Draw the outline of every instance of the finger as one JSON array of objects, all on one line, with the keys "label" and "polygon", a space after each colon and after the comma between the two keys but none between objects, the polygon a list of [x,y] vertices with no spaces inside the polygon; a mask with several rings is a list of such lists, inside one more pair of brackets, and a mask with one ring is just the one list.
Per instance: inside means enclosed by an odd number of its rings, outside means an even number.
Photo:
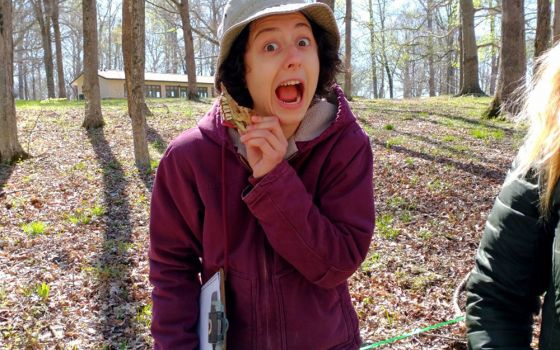
[{"label": "finger", "polygon": [[280,139],[269,129],[258,129],[256,130],[250,130],[245,134],[240,137],[240,139],[244,144],[249,140],[256,138],[262,138],[267,140],[273,148],[284,153],[287,146],[287,141],[284,139],[286,138]]},{"label": "finger", "polygon": [[278,152],[266,139],[262,138],[254,138],[247,141],[246,146],[252,148],[258,148],[262,152],[263,158],[270,159],[282,159],[283,155]]},{"label": "finger", "polygon": [[266,128],[272,130],[275,135],[280,138],[285,138],[282,129],[280,119],[276,116],[253,116],[252,118],[253,124],[250,124],[255,128]]}]

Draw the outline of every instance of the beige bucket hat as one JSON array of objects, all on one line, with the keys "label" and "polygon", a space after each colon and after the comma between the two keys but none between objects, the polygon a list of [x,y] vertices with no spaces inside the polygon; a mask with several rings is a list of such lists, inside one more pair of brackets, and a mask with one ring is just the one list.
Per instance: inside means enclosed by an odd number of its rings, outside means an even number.
[{"label": "beige bucket hat", "polygon": [[340,36],[335,17],[332,11],[328,5],[320,3],[302,0],[229,0],[225,7],[222,22],[218,30],[218,35],[220,39],[220,50],[216,67],[219,69],[228,56],[232,45],[235,40],[245,27],[254,20],[271,15],[286,14],[297,12],[301,12],[308,18],[314,22],[327,32],[328,40],[332,40],[338,50],[340,43]]}]

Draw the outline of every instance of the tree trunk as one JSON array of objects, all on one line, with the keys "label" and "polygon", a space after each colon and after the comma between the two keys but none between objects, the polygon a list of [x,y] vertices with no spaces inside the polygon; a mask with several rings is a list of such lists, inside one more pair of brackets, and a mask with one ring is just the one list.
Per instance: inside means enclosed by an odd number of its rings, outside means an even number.
[{"label": "tree trunk", "polygon": [[463,78],[462,81],[463,83],[459,95],[464,95],[485,96],[485,94],[480,87],[479,83],[478,62],[478,51],[474,28],[474,8],[472,0],[460,0],[461,12],[462,44],[461,65]]},{"label": "tree trunk", "polygon": [[553,34],[553,42],[556,43],[560,41],[560,0],[555,0],[554,3],[554,13]]},{"label": "tree trunk", "polygon": [[[492,47],[491,70],[490,82],[489,87],[489,91],[488,91],[490,95],[494,95],[495,93],[499,67],[499,59],[497,47],[496,43],[500,41],[499,40],[496,34],[495,15],[493,11],[492,11],[489,18],[490,22],[490,35],[492,43]],[[491,9],[494,5],[493,0],[490,0],[489,5]]]},{"label": "tree trunk", "polygon": [[0,68],[0,102],[0,163],[10,163],[17,160],[29,157],[23,150],[18,140],[15,104],[13,92],[13,55],[12,0],[0,0]]},{"label": "tree trunk", "polygon": [[377,67],[376,63],[375,46],[376,48],[375,41],[375,32],[374,23],[375,23],[373,7],[372,0],[368,0],[368,4],[369,20],[368,26],[370,34],[370,53],[372,76],[372,84],[373,96],[375,99],[379,98],[378,89]]},{"label": "tree trunk", "polygon": [[508,0],[502,2],[502,19],[501,23],[502,43],[500,54],[500,70],[498,84],[496,93],[485,115],[490,118],[496,117],[502,114],[507,114],[516,115],[519,110],[519,102],[515,101],[514,91],[525,84],[526,63],[525,48],[524,0]]},{"label": "tree trunk", "polygon": [[323,3],[328,5],[334,13],[335,4],[335,0],[318,0],[317,2]]},{"label": "tree trunk", "polygon": [[52,17],[55,39],[56,59],[57,69],[59,98],[66,98],[66,88],[64,75],[63,62],[63,58],[61,40],[61,34],[59,22],[59,9],[58,0],[48,0],[51,1]]},{"label": "tree trunk", "polygon": [[352,100],[352,61],[351,63],[352,55],[351,51],[352,45],[351,31],[352,17],[352,0],[346,0],[345,30],[345,78],[344,91],[345,95],[348,100]]},{"label": "tree trunk", "polygon": [[179,11],[181,19],[185,49],[185,56],[188,84],[188,89],[187,98],[190,100],[197,100],[198,98],[196,76],[196,68],[192,30],[190,21],[189,4],[188,0],[174,0],[175,3]]},{"label": "tree trunk", "polygon": [[434,56],[433,28],[433,0],[427,0],[427,19],[428,41],[427,49],[428,51],[428,71],[429,75],[428,80],[429,92],[429,96],[432,97],[436,96],[435,85],[435,79]]},{"label": "tree trunk", "polygon": [[132,125],[135,161],[137,168],[142,171],[146,171],[150,169],[150,159],[147,138],[147,127],[145,115],[147,108],[145,104],[144,93],[145,47],[145,5],[144,1],[131,0],[123,0],[122,11],[123,11],[122,22],[122,43],[126,90],[127,90],[128,110]]},{"label": "tree trunk", "polygon": [[[534,45],[535,49],[534,57],[537,58],[550,47],[551,31],[551,14],[550,9],[551,5],[550,0],[538,0],[537,7],[537,25],[536,32],[535,41]],[[538,67],[538,60],[535,60],[534,71],[536,71]]]},{"label": "tree trunk", "polygon": [[48,0],[33,0],[33,6],[38,23],[39,23],[41,34],[42,45],[44,53],[43,60],[45,66],[45,70],[47,83],[47,98],[55,98],[54,75],[54,70],[52,52],[50,28],[50,18],[49,16],[50,12],[48,8]]},{"label": "tree trunk", "polygon": [[100,127],[104,125],[104,121],[102,115],[100,97],[100,92],[98,72],[99,60],[98,56],[97,15],[96,0],[82,0],[83,22],[83,36],[84,58],[84,82],[83,89],[85,100],[85,115],[82,127],[88,129]]}]

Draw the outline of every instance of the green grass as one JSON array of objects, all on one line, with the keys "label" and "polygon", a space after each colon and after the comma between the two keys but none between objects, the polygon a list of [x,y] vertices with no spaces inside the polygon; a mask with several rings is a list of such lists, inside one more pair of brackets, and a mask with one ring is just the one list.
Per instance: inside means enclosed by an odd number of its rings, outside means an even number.
[{"label": "green grass", "polygon": [[394,130],[394,126],[391,124],[386,124],[384,127],[384,129],[389,131]]},{"label": "green grass", "polygon": [[361,265],[361,270],[365,272],[367,272],[371,271],[377,267],[378,265],[379,267],[379,261],[381,257],[379,253],[378,252],[374,252],[369,255],[368,256]]},{"label": "green grass", "polygon": [[395,146],[399,146],[403,144],[404,142],[404,138],[402,137],[393,137],[395,138],[391,138],[386,141],[386,148],[390,149],[391,148]]},{"label": "green grass", "polygon": [[36,290],[37,295],[41,298],[42,301],[46,303],[48,300],[50,293],[50,289],[49,285],[44,282],[41,282],[43,283],[37,285]]},{"label": "green grass", "polygon": [[92,220],[100,217],[106,214],[106,210],[104,207],[99,205],[92,206],[94,207],[82,209],[78,209],[71,214],[67,214],[67,218],[71,224],[76,225],[86,225],[92,222]]},{"label": "green grass", "polygon": [[504,131],[500,130],[490,130],[486,128],[477,128],[471,130],[470,133],[472,136],[478,139],[485,140],[502,140],[504,137]]},{"label": "green grass", "polygon": [[21,226],[23,231],[29,236],[33,237],[47,233],[46,232],[46,224],[43,222],[39,221],[35,221],[30,223]]},{"label": "green grass", "polygon": [[397,238],[401,233],[399,229],[393,226],[394,222],[394,217],[390,214],[384,214],[377,218],[375,229],[378,234],[386,239],[393,240]]}]

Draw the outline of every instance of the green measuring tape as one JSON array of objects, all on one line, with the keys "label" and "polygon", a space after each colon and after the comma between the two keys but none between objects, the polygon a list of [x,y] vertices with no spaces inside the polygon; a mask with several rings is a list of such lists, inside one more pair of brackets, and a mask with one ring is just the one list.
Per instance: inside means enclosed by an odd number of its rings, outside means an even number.
[{"label": "green measuring tape", "polygon": [[422,333],[444,327],[445,326],[457,323],[464,321],[465,317],[460,315],[459,317],[443,322],[423,328],[414,330],[411,332],[406,333],[381,341],[375,343],[364,347],[361,347],[360,350],[366,350],[375,348],[392,343],[405,338]]}]

